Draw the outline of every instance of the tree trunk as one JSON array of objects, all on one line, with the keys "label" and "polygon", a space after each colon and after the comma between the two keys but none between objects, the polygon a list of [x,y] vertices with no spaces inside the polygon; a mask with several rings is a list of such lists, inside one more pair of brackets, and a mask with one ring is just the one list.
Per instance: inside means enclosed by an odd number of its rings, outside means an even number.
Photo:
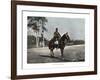
[{"label": "tree trunk", "polygon": [[36,32],[36,47],[39,47],[39,43],[38,32]]},{"label": "tree trunk", "polygon": [[45,45],[44,42],[45,44],[44,39],[44,32],[43,28],[44,24],[42,20],[42,26],[43,36],[43,40],[42,44],[44,48]]}]

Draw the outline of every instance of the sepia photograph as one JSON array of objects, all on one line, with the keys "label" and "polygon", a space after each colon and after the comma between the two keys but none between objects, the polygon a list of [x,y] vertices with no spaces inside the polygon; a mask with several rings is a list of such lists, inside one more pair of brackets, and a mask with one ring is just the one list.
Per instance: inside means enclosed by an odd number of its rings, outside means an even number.
[{"label": "sepia photograph", "polygon": [[27,62],[28,64],[37,63],[48,63],[65,62],[84,62],[85,60],[85,19],[83,18],[71,18],[57,17],[53,17],[35,16],[27,16]]}]

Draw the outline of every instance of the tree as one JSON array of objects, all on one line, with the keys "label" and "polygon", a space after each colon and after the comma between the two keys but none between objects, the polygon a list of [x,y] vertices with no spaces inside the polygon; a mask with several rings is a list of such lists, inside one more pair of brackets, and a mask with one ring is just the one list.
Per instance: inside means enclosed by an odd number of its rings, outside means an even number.
[{"label": "tree", "polygon": [[38,18],[37,18],[41,27],[41,38],[43,38],[42,41],[43,39],[42,43],[42,47],[44,47],[45,44],[44,39],[44,31],[48,31],[45,26],[45,24],[47,21],[48,20],[44,17],[40,17]]},{"label": "tree", "polygon": [[[38,37],[40,29],[40,27],[42,31],[40,32],[48,31],[45,26],[45,24],[48,20],[44,17],[35,17],[29,16],[28,19],[28,27],[31,27],[36,33],[36,44],[38,48],[39,39],[38,41],[39,38]],[[42,34],[44,35],[43,32]],[[43,38],[43,40],[44,40],[44,39]]]}]

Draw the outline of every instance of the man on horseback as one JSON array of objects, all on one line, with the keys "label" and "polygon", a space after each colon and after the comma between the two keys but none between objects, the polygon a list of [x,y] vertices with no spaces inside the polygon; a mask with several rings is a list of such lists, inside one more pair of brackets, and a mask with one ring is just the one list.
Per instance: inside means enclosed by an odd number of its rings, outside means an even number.
[{"label": "man on horseback", "polygon": [[[69,38],[68,32],[67,32],[61,36],[58,31],[58,29],[57,27],[55,33],[54,31],[54,36],[49,42],[48,47],[50,50],[50,56],[53,57],[54,57],[54,52],[53,51],[56,47],[56,49],[59,48],[61,52],[61,56],[64,61],[64,54],[63,56],[65,46],[66,46],[67,41],[70,41],[70,36]],[[55,42],[58,41],[57,43]]]},{"label": "man on horseback", "polygon": [[54,42],[57,48],[58,48],[59,41],[61,37],[60,33],[58,32],[58,28],[56,28],[56,31],[55,29],[53,40],[54,38]]}]

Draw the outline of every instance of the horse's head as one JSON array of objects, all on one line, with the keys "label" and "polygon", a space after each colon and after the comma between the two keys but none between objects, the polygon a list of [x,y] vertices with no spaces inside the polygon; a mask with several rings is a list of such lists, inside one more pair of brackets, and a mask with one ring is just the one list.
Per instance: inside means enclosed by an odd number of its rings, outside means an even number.
[{"label": "horse's head", "polygon": [[68,32],[67,32],[64,34],[66,39],[68,40],[66,41],[70,41],[70,38]]}]

